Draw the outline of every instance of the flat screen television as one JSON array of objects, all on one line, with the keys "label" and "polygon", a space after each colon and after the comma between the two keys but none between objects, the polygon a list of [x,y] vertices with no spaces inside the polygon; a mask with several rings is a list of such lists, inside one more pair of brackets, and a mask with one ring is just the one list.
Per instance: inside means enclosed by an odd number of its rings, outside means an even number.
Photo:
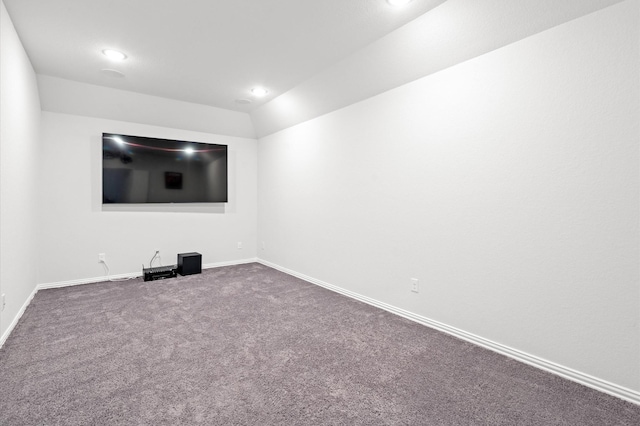
[{"label": "flat screen television", "polygon": [[185,203],[223,203],[228,201],[227,154],[228,150],[226,145],[215,144],[135,136],[107,133],[103,133],[102,140],[103,153],[102,170],[102,182],[103,204]]}]

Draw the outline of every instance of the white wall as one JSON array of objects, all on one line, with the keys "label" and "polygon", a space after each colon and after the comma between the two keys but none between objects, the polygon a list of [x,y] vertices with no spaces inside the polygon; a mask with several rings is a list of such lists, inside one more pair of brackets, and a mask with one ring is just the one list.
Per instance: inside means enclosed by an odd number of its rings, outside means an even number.
[{"label": "white wall", "polygon": [[[640,391],[640,342],[638,120],[640,110],[638,1],[629,0],[551,29],[375,97],[258,140],[258,239],[260,259],[449,325],[629,389]],[[421,291],[417,294],[408,291],[411,276],[420,279]]]},{"label": "white wall", "polygon": [[45,75],[37,75],[43,111],[46,111],[132,122],[223,135],[255,138],[255,131],[249,114],[210,106],[191,103],[72,81]]},{"label": "white wall", "polygon": [[0,341],[37,284],[36,264],[38,247],[36,214],[38,209],[37,188],[39,174],[38,170],[40,105],[35,73],[18,37],[3,2],[0,1],[0,216],[0,293],[6,294],[6,308],[0,315]]},{"label": "white wall", "polygon": [[[218,135],[133,123],[49,112],[42,112],[43,149],[41,170],[42,182],[40,194],[41,206],[40,215],[41,233],[39,241],[39,259],[40,283],[47,284],[101,277],[105,271],[98,261],[98,253],[105,253],[112,274],[140,273],[143,263],[148,264],[156,249],[160,249],[163,265],[175,264],[177,253],[194,251],[203,254],[203,265],[256,258],[257,208],[257,148],[255,139]],[[101,137],[104,132],[224,144],[228,144],[229,203],[209,205],[145,205],[124,207],[102,206],[102,152]],[[237,249],[237,242],[243,242],[243,249]]]}]

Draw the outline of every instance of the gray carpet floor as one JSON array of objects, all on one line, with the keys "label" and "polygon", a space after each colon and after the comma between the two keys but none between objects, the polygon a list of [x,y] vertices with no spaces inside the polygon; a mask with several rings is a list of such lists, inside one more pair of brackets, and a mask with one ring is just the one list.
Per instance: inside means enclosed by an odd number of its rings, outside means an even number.
[{"label": "gray carpet floor", "polygon": [[202,274],[152,282],[110,282],[39,291],[0,352],[0,425],[432,425],[640,425],[640,407],[598,392],[258,264],[249,264],[205,270]]}]

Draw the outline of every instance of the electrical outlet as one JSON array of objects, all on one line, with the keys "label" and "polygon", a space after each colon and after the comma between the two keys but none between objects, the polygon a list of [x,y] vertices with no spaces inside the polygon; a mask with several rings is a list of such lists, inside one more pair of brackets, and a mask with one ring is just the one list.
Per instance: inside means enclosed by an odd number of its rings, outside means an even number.
[{"label": "electrical outlet", "polygon": [[242,249],[242,242],[238,242],[237,244],[237,248],[240,249]]},{"label": "electrical outlet", "polygon": [[4,311],[6,304],[6,294],[2,294],[0,297],[0,312],[3,311]]},{"label": "electrical outlet", "polygon": [[98,261],[101,262],[105,262],[106,260],[106,254],[104,253],[99,253],[98,256]]},{"label": "electrical outlet", "polygon": [[415,278],[411,278],[411,291],[417,293],[419,293],[419,280]]},{"label": "electrical outlet", "polygon": [[262,250],[265,250],[266,249],[266,245],[264,241],[263,242],[262,240],[261,245]]}]

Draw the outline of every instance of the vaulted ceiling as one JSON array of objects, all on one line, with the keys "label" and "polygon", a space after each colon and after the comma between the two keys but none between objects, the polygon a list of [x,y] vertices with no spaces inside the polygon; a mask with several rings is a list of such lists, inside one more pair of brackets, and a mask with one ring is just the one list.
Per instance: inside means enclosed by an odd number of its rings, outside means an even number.
[{"label": "vaulted ceiling", "polygon": [[[249,111],[305,81],[321,70],[346,57],[440,4],[445,0],[417,0],[402,8],[392,7],[384,0],[73,0],[5,0],[6,6],[37,73],[88,83],[240,111]],[[120,50],[128,55],[126,60],[112,63],[101,52],[107,48]],[[269,94],[260,100],[249,92],[254,85],[268,88]],[[235,102],[246,99],[253,102],[249,104]],[[122,73],[124,77],[112,72],[101,70],[113,70]]]},{"label": "vaulted ceiling", "polygon": [[[37,74],[248,113],[259,137],[328,112],[488,52],[622,0],[413,0],[405,7],[394,7],[384,0],[3,0]],[[101,53],[105,49],[117,49],[128,55],[124,61],[111,61]],[[263,97],[254,96],[250,90],[256,86],[266,87],[270,93]]]}]

